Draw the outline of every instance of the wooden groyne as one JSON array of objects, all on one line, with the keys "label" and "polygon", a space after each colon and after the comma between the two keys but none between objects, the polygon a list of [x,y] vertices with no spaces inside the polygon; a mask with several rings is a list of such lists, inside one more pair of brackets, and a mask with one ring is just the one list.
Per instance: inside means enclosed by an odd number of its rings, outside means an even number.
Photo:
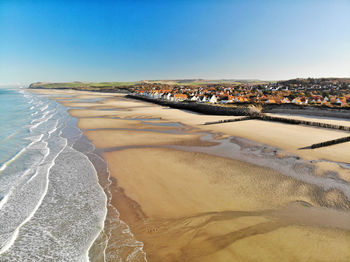
[{"label": "wooden groyne", "polygon": [[254,116],[253,118],[261,120],[269,121],[273,121],[290,124],[300,125],[304,125],[318,127],[332,129],[340,130],[345,131],[350,131],[350,127],[346,126],[330,124],[317,122],[309,121],[294,119],[278,117],[264,115],[260,115],[258,116]]},{"label": "wooden groyne", "polygon": [[228,119],[216,121],[208,122],[206,122],[202,125],[208,125],[219,124],[224,123],[235,122],[247,120],[253,119],[249,116],[247,116],[245,117],[233,119]]},{"label": "wooden groyne", "polygon": [[329,124],[325,123],[315,122],[311,121],[307,121],[295,119],[284,118],[280,117],[268,116],[261,114],[257,115],[252,115],[240,118],[234,119],[221,120],[217,121],[209,122],[204,123],[204,125],[220,124],[224,123],[235,122],[253,119],[267,121],[272,121],[289,124],[300,125],[312,126],[322,128],[334,129],[337,130],[346,131],[350,132],[350,127],[346,126]]},{"label": "wooden groyne", "polygon": [[319,143],[313,144],[310,146],[302,148],[300,149],[314,149],[329,146],[342,143],[349,142],[350,140],[350,136],[346,137],[345,137],[337,139],[327,141]]}]

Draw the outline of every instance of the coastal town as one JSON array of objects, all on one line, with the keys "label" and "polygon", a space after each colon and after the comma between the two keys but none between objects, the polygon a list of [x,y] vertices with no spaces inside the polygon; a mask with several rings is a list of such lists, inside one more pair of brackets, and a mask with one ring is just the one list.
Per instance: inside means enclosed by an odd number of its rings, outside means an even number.
[{"label": "coastal town", "polygon": [[233,84],[227,83],[217,84],[219,83],[200,85],[184,85],[178,84],[174,85],[161,83],[152,83],[144,82],[134,88],[132,92],[137,95],[158,99],[181,102],[180,101],[226,105],[245,104],[294,104],[304,106],[318,106],[342,108],[350,107],[350,83],[349,79],[295,79],[291,80],[258,84],[251,84],[247,83]]}]

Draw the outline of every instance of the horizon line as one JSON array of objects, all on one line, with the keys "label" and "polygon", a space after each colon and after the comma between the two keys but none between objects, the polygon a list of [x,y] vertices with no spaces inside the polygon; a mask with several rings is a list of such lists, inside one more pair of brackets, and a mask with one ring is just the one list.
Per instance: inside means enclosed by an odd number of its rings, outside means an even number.
[{"label": "horizon line", "polygon": [[128,80],[113,80],[91,81],[83,81],[79,80],[65,81],[37,81],[22,83],[0,83],[0,87],[9,86],[13,86],[28,85],[35,83],[70,83],[75,82],[88,83],[121,82],[131,82],[154,81],[170,81],[189,80],[193,80],[216,81],[258,81],[267,82],[286,81],[296,79],[326,79],[330,78],[337,79],[345,79],[350,78],[350,76],[344,77],[345,76],[339,77],[335,76],[321,77],[314,77],[308,76],[310,77],[297,77],[285,79],[273,79],[265,80],[257,78],[199,78],[174,78],[154,79],[150,79]]}]

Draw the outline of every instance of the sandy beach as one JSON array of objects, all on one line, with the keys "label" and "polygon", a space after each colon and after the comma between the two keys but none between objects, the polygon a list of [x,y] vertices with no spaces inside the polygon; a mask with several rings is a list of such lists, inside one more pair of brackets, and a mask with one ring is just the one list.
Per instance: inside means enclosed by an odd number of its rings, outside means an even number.
[{"label": "sandy beach", "polygon": [[[149,103],[128,99],[118,94],[74,91],[70,90],[35,90],[35,92],[47,95],[71,109],[69,113],[78,119],[78,126],[93,143],[98,153],[106,160],[112,179],[111,189],[113,206],[119,211],[121,220],[127,224],[137,240],[142,242],[148,261],[236,261],[350,261],[350,170],[343,165],[349,164],[350,142],[317,149],[299,149],[312,144],[347,136],[347,132],[318,128],[252,120],[203,126],[205,122],[236,118],[231,116],[209,116],[163,107]],[[135,261],[143,261],[139,256]],[[107,252],[114,253],[111,247]],[[112,235],[116,240],[119,235]]]}]

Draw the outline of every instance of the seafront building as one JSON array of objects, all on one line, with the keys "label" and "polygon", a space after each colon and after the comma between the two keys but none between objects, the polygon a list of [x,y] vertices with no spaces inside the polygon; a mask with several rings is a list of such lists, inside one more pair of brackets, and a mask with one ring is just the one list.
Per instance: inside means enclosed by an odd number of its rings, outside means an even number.
[{"label": "seafront building", "polygon": [[164,84],[160,85],[153,84],[149,86],[146,84],[139,87],[134,90],[134,94],[145,96],[152,98],[178,102],[184,101],[200,103],[224,104],[293,104],[303,106],[313,105],[314,106],[341,107],[350,107],[350,94],[347,88],[344,92],[339,86],[334,85],[325,87],[315,85],[311,86],[303,86],[293,87],[279,84],[275,84],[251,86],[247,85],[239,86],[229,86],[221,85],[192,87],[194,86],[179,86],[177,85],[164,87]]}]

